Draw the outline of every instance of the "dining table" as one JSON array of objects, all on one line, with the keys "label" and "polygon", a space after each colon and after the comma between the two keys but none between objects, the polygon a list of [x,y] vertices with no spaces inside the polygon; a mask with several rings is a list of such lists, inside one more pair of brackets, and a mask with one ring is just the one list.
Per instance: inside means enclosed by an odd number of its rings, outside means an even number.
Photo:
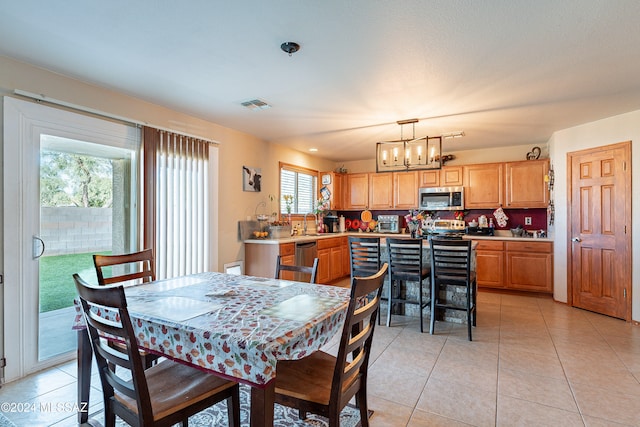
[{"label": "dining table", "polygon": [[[350,297],[350,289],[334,286],[214,272],[206,272],[125,287],[125,294],[139,348],[181,363],[191,365],[216,375],[251,386],[250,426],[273,426],[275,386],[278,361],[301,359],[327,344],[335,334],[341,331]],[[88,407],[91,374],[92,352],[81,308],[76,300],[76,313],[73,326],[78,336],[78,407]],[[89,423],[87,411],[78,413],[80,423]]]}]

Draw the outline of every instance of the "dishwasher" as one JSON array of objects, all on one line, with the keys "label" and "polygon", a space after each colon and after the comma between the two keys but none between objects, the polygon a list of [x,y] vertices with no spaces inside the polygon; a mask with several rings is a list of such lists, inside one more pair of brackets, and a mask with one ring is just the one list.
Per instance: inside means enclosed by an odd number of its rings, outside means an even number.
[{"label": "dishwasher", "polygon": [[[315,240],[310,242],[297,242],[295,246],[295,261],[296,265],[305,266],[312,266],[317,255],[317,243]],[[310,282],[310,275],[306,273],[301,273],[297,272],[295,275],[295,280],[297,281]]]}]

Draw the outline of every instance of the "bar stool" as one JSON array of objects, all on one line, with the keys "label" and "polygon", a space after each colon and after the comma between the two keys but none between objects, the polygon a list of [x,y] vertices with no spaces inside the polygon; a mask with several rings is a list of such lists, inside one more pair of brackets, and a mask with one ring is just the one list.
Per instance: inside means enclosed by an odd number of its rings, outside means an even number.
[{"label": "bar stool", "polygon": [[[431,301],[424,301],[423,296],[423,281],[430,278],[430,267],[423,264],[423,258],[422,239],[400,239],[386,238],[389,260],[389,278],[388,301],[387,327],[390,327],[391,319],[391,308],[394,303],[409,304],[413,304],[418,305],[420,317],[420,331],[423,332],[423,312],[424,308],[429,306]],[[418,295],[417,299],[409,299],[401,296],[401,283],[406,281],[418,282]],[[394,286],[397,290],[394,295]]]},{"label": "bar stool", "polygon": [[[374,237],[361,237],[349,236],[349,246],[350,262],[351,282],[352,284],[355,277],[368,277],[378,272],[381,267],[381,261],[380,238]],[[380,323],[380,316],[377,316],[378,326]],[[381,298],[382,301],[387,298]]]},{"label": "bar stool", "polygon": [[349,243],[350,259],[351,281],[355,277],[366,277],[374,274],[379,271],[381,267],[380,254],[380,238],[374,237],[357,237],[349,236]]},{"label": "bar stool", "polygon": [[[468,339],[472,342],[472,326],[476,326],[476,296],[477,288],[475,271],[471,271],[472,255],[471,248],[472,240],[453,240],[430,238],[431,256],[431,280],[432,284],[431,297],[431,312],[430,333],[434,334],[435,322],[435,314],[437,309],[445,309],[465,311],[467,315]],[[462,287],[466,297],[464,305],[460,305],[441,297],[441,291],[446,290],[446,286],[453,286]]]}]

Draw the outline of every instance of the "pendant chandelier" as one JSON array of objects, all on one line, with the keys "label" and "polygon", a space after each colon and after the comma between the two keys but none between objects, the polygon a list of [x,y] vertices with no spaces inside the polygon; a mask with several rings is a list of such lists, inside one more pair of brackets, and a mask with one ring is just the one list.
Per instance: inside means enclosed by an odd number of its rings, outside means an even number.
[{"label": "pendant chandelier", "polygon": [[[376,143],[376,172],[441,169],[442,165],[441,159],[442,143],[442,136],[430,137],[426,136],[418,138],[415,137],[415,124],[420,120],[416,119],[409,119],[396,122],[401,126],[401,139],[393,141],[384,141]],[[403,127],[408,124],[412,125],[413,134],[411,138],[404,139]]]}]

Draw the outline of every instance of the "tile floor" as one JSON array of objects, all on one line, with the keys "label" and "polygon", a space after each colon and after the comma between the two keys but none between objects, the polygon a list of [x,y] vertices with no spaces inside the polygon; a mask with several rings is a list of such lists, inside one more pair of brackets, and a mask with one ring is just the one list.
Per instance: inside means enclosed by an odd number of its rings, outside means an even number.
[{"label": "tile floor", "polygon": [[[550,297],[530,296],[479,292],[478,326],[474,329],[474,342],[467,342],[465,326],[445,323],[436,324],[436,335],[419,334],[417,319],[394,315],[390,329],[384,326],[376,328],[369,378],[369,406],[375,411],[370,426],[505,426],[528,425],[551,426],[640,426],[640,326],[555,303]],[[75,364],[69,363],[0,387],[0,401],[33,402],[74,402],[76,394]],[[76,426],[76,416],[64,412],[5,414],[18,426]],[[101,398],[98,389],[92,389],[91,414],[101,408]]]}]

